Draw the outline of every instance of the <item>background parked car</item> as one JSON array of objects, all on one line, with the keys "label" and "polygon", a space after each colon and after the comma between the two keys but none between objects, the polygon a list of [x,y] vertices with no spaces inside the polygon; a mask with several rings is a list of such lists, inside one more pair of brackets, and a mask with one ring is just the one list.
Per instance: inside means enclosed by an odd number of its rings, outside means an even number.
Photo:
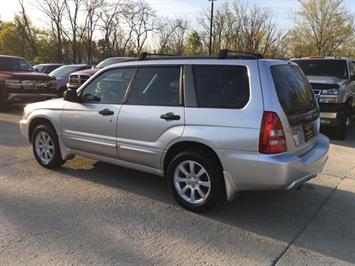
[{"label": "background parked car", "polygon": [[347,131],[351,124],[355,111],[355,61],[349,58],[329,57],[304,57],[304,58],[292,60],[294,62],[298,64],[306,75],[313,88],[314,92],[318,99],[321,113],[321,125],[324,127],[329,127],[335,129],[334,136],[340,139],[345,139]]},{"label": "background parked car", "polygon": [[51,64],[42,64],[36,65],[33,67],[36,72],[39,72],[48,74],[59,67],[63,66],[63,64],[53,63],[49,63]]},{"label": "background parked car", "polygon": [[44,100],[58,97],[56,87],[55,79],[44,73],[39,73],[35,72],[31,64],[24,59],[25,58],[10,56],[0,56],[0,110],[5,108],[7,104],[11,103]]},{"label": "background parked car", "polygon": [[72,89],[76,89],[78,88],[87,80],[94,74],[99,70],[107,66],[133,59],[129,57],[111,57],[113,58],[108,58],[104,60],[94,67],[90,69],[87,69],[75,72],[70,75],[68,85],[67,83],[67,88]]},{"label": "background parked car", "polygon": [[63,93],[66,89],[66,84],[68,83],[69,75],[74,72],[80,70],[87,69],[91,67],[91,65],[85,64],[73,64],[71,65],[65,65],[60,67],[49,73],[50,76],[55,78],[56,79],[57,87],[58,92],[62,95]]}]

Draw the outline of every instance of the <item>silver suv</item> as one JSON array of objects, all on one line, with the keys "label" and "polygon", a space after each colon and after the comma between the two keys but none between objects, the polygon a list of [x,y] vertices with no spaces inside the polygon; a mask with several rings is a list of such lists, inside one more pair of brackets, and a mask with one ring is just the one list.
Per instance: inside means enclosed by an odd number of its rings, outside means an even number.
[{"label": "silver suv", "polygon": [[51,169],[59,167],[66,161],[78,155],[166,177],[173,196],[184,207],[193,211],[201,211],[210,207],[223,197],[232,200],[238,191],[251,190],[290,189],[297,188],[320,172],[327,160],[329,139],[319,133],[319,109],[310,85],[297,65],[286,61],[265,60],[246,56],[228,56],[224,54],[218,57],[197,58],[171,57],[149,59],[144,57],[134,61],[117,64],[99,71],[77,90],[67,91],[64,98],[26,105],[20,125],[21,131],[33,145],[33,153],[40,165]]},{"label": "silver suv", "polygon": [[343,139],[346,137],[347,130],[350,126],[355,114],[355,63],[351,58],[337,57],[305,57],[298,59],[293,59],[292,61],[298,64],[309,80],[316,96],[318,98],[321,114],[320,114],[322,126],[336,129],[334,133],[336,138]]}]

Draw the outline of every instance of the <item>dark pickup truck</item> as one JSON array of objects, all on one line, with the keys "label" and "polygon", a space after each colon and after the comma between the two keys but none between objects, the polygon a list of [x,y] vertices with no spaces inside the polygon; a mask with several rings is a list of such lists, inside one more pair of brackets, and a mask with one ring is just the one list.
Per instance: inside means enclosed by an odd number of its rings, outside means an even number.
[{"label": "dark pickup truck", "polygon": [[47,74],[35,72],[31,65],[23,58],[10,56],[0,56],[0,110],[4,110],[8,104],[22,102],[27,102],[40,101],[58,97],[58,92],[56,89],[56,83],[55,79],[47,75]]}]

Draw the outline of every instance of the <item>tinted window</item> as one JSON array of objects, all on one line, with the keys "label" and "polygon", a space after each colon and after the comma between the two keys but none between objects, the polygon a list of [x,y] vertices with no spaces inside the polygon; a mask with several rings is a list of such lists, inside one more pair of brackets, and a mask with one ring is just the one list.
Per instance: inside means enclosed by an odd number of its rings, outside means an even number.
[{"label": "tinted window", "polygon": [[298,64],[306,75],[309,76],[321,76],[336,77],[344,79],[348,79],[348,75],[347,64],[345,60],[315,60],[311,59],[313,60],[295,60],[294,62]]},{"label": "tinted window", "polygon": [[34,71],[32,67],[25,59],[19,58],[4,57],[0,57],[0,70],[11,71],[25,71],[30,72]]},{"label": "tinted window", "polygon": [[249,99],[249,84],[247,68],[242,66],[219,66],[194,66],[193,69],[195,81],[195,86],[197,99],[199,107],[222,108],[241,108],[245,106]]},{"label": "tinted window", "polygon": [[179,80],[180,74],[180,68],[177,66],[171,67],[160,67],[140,68],[133,82],[131,92],[128,101],[129,104],[144,105],[171,106],[175,106],[179,105],[179,90],[180,84]]},{"label": "tinted window", "polygon": [[104,67],[117,63],[119,63],[125,60],[125,58],[108,58],[110,59],[106,59],[99,63],[95,68],[100,69],[104,68]]},{"label": "tinted window", "polygon": [[278,65],[271,67],[271,71],[276,89],[279,100],[286,114],[289,115],[307,112],[315,108],[316,104],[313,92],[311,87],[305,77],[301,71],[297,66],[287,65]]},{"label": "tinted window", "polygon": [[131,68],[129,69],[118,69],[112,70],[105,72],[99,76],[94,80],[87,86],[86,86],[81,94],[84,102],[107,103],[122,103],[124,98],[125,93],[129,83],[134,73],[135,69]]},{"label": "tinted window", "polygon": [[355,62],[352,62],[351,65],[351,76],[354,77],[355,75]]},{"label": "tinted window", "polygon": [[58,68],[57,68],[49,74],[50,76],[57,77],[64,77],[68,76],[72,73],[76,71],[89,68],[89,66],[83,65],[80,66],[76,65],[69,65],[65,66],[62,66]]},{"label": "tinted window", "polygon": [[62,65],[50,65],[52,66],[47,66],[44,70],[44,72],[48,74],[54,70],[60,67]]}]

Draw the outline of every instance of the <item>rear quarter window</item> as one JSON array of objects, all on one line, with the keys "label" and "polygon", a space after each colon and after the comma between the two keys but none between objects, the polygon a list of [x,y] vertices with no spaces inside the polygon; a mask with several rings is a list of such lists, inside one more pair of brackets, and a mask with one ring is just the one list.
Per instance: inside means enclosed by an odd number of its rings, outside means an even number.
[{"label": "rear quarter window", "polygon": [[201,65],[193,66],[193,70],[198,107],[215,108],[229,108],[240,109],[244,107],[249,100],[250,96],[249,81],[247,68],[245,66],[241,66]]}]

